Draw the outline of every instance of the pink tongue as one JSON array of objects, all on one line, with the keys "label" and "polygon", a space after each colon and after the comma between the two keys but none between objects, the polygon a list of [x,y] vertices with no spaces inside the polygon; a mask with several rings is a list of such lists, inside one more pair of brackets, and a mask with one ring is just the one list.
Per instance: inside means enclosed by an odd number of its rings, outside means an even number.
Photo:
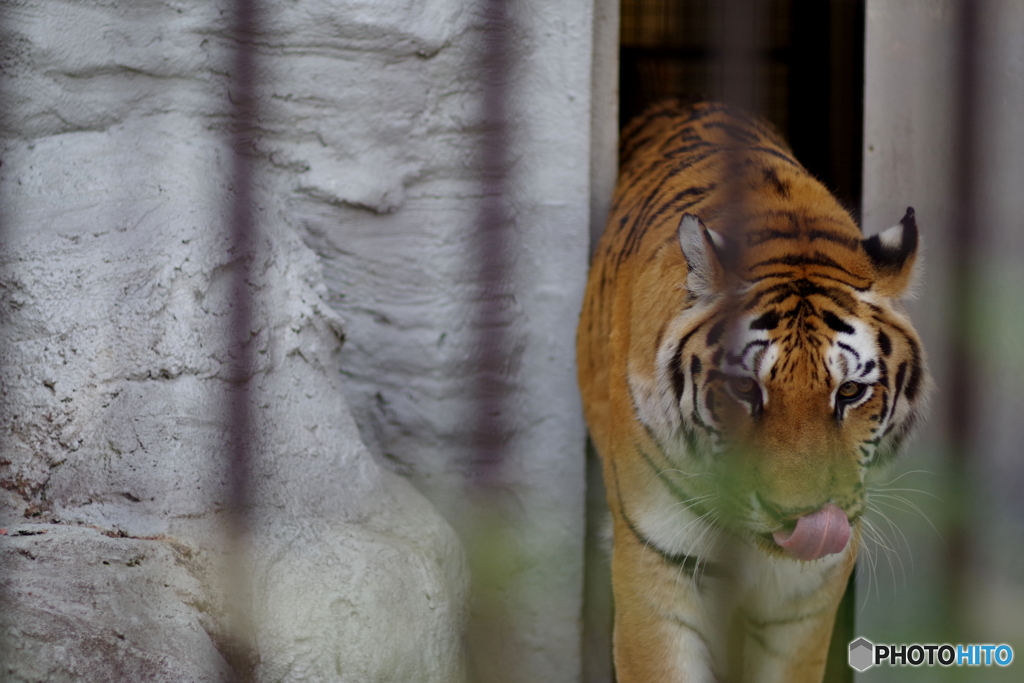
[{"label": "pink tongue", "polygon": [[794,558],[807,561],[819,559],[827,555],[841,552],[845,548],[850,536],[850,525],[845,513],[835,505],[830,503],[819,510],[799,518],[792,532],[781,530],[773,533],[774,540]]}]

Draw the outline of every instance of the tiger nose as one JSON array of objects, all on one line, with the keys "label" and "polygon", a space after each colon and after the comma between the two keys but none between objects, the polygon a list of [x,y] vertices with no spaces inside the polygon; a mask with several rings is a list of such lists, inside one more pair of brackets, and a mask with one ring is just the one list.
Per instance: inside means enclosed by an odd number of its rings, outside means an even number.
[{"label": "tiger nose", "polygon": [[800,518],[815,512],[833,504],[828,498],[816,503],[795,506],[787,505],[771,500],[759,492],[755,494],[757,499],[763,510],[769,514],[776,522],[783,524],[789,524],[794,522]]}]

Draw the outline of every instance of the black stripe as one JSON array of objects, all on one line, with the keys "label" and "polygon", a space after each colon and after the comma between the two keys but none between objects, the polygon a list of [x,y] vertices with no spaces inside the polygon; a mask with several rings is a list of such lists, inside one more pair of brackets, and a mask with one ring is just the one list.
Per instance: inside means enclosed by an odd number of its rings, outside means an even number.
[{"label": "black stripe", "polygon": [[754,146],[749,149],[752,151],[763,152],[769,154],[785,161],[795,167],[806,173],[802,166],[795,160],[783,153],[771,148],[760,146]]},{"label": "black stripe", "polygon": [[744,614],[743,617],[748,623],[759,629],[763,629],[770,626],[775,626],[786,625],[799,622],[811,618],[820,616],[828,611],[828,607],[823,609],[796,615],[797,616],[778,619],[756,620]]},{"label": "black stripe", "polygon": [[708,346],[713,346],[718,343],[725,331],[728,322],[726,318],[722,318],[715,323],[709,331],[705,341]]},{"label": "black stripe", "polygon": [[[824,279],[833,281],[860,292],[864,292],[871,289],[871,284],[862,285],[856,285],[841,278],[836,277],[823,273],[818,272],[811,274],[811,276],[820,279]],[[844,310],[853,311],[847,306],[843,306]]]},{"label": "black stripe", "polygon": [[784,198],[788,198],[790,190],[790,183],[782,180],[774,168],[764,166],[761,170],[763,182],[772,188],[779,195]]},{"label": "black stripe", "polygon": [[745,631],[746,636],[758,644],[765,653],[777,658],[782,658],[784,655],[770,647],[761,634],[757,633],[752,628],[747,628]]},{"label": "black stripe", "polygon": [[630,226],[622,245],[618,258],[618,262],[620,265],[631,255],[638,249],[644,235],[648,226],[648,223],[645,218],[656,198],[657,193],[651,192],[646,194],[637,211],[636,215]]},{"label": "black stripe", "polygon": [[[768,347],[770,343],[766,340],[752,340],[745,345],[738,354],[730,354],[728,357],[729,362],[735,365],[742,365],[742,361],[745,357],[750,348],[755,346]],[[745,368],[753,372],[754,368]]]},{"label": "black stripe", "polygon": [[694,399],[693,398],[694,410],[690,417],[694,425],[702,430],[710,436],[719,436],[721,431],[705,423],[701,417],[697,408],[697,397],[699,393],[695,388],[693,393]]},{"label": "black stripe", "polygon": [[707,382],[722,381],[726,380],[730,377],[724,373],[716,368],[712,368],[707,371]]},{"label": "black stripe", "polygon": [[719,430],[705,423],[700,414],[699,403],[698,377],[702,370],[702,363],[698,356],[694,355],[691,359],[690,369],[691,375],[691,381],[694,388],[692,392],[692,412],[690,417],[696,426],[702,429],[709,435],[719,435]]},{"label": "black stripe", "polygon": [[800,232],[790,232],[769,228],[749,232],[746,236],[746,243],[748,247],[753,247],[775,239],[785,239],[794,240],[800,238]]},{"label": "black stripe", "polygon": [[778,295],[763,304],[767,306],[780,303],[793,296],[797,296],[803,299],[812,295],[818,295],[828,299],[845,312],[852,314],[854,313],[850,304],[853,298],[849,293],[834,287],[818,285],[805,278],[797,280],[788,280],[765,287],[758,292],[751,300],[744,305],[744,310],[749,311],[762,303],[762,299],[771,294]]},{"label": "black stripe", "polygon": [[675,354],[670,362],[670,373],[674,390],[676,391],[676,402],[680,402],[685,386],[685,376],[683,371],[682,358],[685,346],[694,335],[703,328],[712,316],[709,317],[699,322],[688,332],[681,338],[677,345]]},{"label": "black stripe", "polygon": [[858,351],[852,347],[842,342],[837,342],[837,346],[847,351],[852,354],[857,358],[858,362],[860,361],[860,355]]},{"label": "black stripe", "polygon": [[676,485],[673,481],[666,476],[664,470],[658,467],[650,455],[641,445],[634,441],[633,446],[662,483],[679,502],[687,504],[691,508],[697,510],[699,514],[703,514],[703,508],[697,504],[693,503],[693,499],[680,489]]},{"label": "black stripe", "polygon": [[736,117],[737,111],[728,105],[720,103],[708,103],[690,107],[688,110],[689,115],[687,119],[688,122],[695,122],[700,121],[716,113],[722,113]]},{"label": "black stripe", "polygon": [[767,265],[784,265],[794,267],[807,266],[807,265],[833,268],[853,277],[866,280],[848,270],[836,261],[817,251],[811,256],[795,254],[768,259],[755,264],[750,267],[751,271],[752,269]]},{"label": "black stripe", "polygon": [[620,513],[628,528],[631,533],[641,545],[654,551],[668,564],[680,569],[688,576],[698,582],[705,576],[716,578],[724,578],[731,575],[726,566],[706,560],[700,561],[698,557],[682,553],[671,553],[659,547],[650,539],[644,535],[626,513],[620,498]]},{"label": "black stripe", "polygon": [[610,464],[612,472],[612,478],[613,488],[615,495],[615,499],[618,504],[619,513],[628,521],[628,519],[625,513],[625,509],[621,494],[621,488],[619,481],[616,463],[614,459],[608,459],[606,462]]},{"label": "black stripe", "polygon": [[712,646],[705,635],[694,625],[682,617],[676,614],[669,614],[668,617],[670,620],[678,625],[683,627],[692,632],[703,642],[705,648],[708,652],[712,652]]},{"label": "black stripe", "polygon": [[675,133],[670,139],[689,140],[698,140],[702,138],[700,136],[692,126],[687,125]]},{"label": "black stripe", "polygon": [[671,169],[665,179],[671,178],[678,174],[689,170],[698,164],[708,159],[724,153],[728,150],[716,147],[705,151],[701,153],[692,155],[691,157],[679,159],[679,163]]},{"label": "black stripe", "polygon": [[685,391],[685,374],[682,368],[682,358],[683,348],[690,335],[687,335],[680,341],[670,362],[670,375],[676,402],[678,404]]},{"label": "black stripe", "polygon": [[788,280],[793,279],[796,275],[795,271],[786,270],[781,271],[776,271],[753,277],[745,278],[744,282],[751,284],[755,284],[768,279],[777,278],[784,278]]},{"label": "black stripe", "polygon": [[852,251],[858,251],[861,243],[859,239],[852,237],[848,237],[829,231],[817,229],[810,230],[805,234],[809,240],[814,240],[819,239],[839,244],[846,247]]},{"label": "black stripe", "polygon": [[713,420],[717,423],[721,423],[721,420],[716,413],[716,405],[714,391],[713,387],[709,385],[706,389],[705,394],[705,406]]},{"label": "black stripe", "polygon": [[712,148],[717,151],[720,147],[714,143],[702,140],[702,141],[693,142],[668,150],[661,151],[660,154],[664,157],[670,159],[703,148]]},{"label": "black stripe", "polygon": [[881,351],[884,356],[888,357],[892,351],[892,347],[890,339],[883,330],[879,330],[877,339]]},{"label": "black stripe", "polygon": [[[658,208],[649,216],[644,219],[648,223],[652,223],[663,214],[669,211],[681,213],[703,202],[714,188],[691,188],[679,192],[669,201]],[[696,196],[696,198],[678,205],[677,203],[684,198]]]},{"label": "black stripe", "polygon": [[[631,215],[635,214],[618,253],[618,264],[622,264],[626,259],[637,251],[650,225],[659,217],[669,210],[680,212],[685,211],[704,201],[710,192],[714,190],[714,185],[707,187],[691,187],[678,192],[673,198],[666,202],[659,201],[661,193],[656,190],[645,192],[643,200],[638,207],[634,207],[629,210]],[[665,180],[683,169],[671,169]],[[620,222],[620,233],[625,226],[625,216]],[[697,198],[679,204],[685,197],[695,197]],[[692,164],[688,164],[683,168],[688,168]]]},{"label": "black stripe", "polygon": [[855,330],[832,312],[827,310],[823,312],[822,317],[825,323],[833,330],[846,334],[854,334]]},{"label": "black stripe", "polygon": [[716,129],[721,130],[736,141],[747,144],[752,145],[760,141],[761,137],[739,126],[721,121],[714,121],[704,124],[704,129]]},{"label": "black stripe", "polygon": [[749,324],[749,329],[754,330],[772,330],[776,328],[780,320],[778,311],[773,309],[763,314]]},{"label": "black stripe", "polygon": [[[900,363],[896,374],[894,394],[889,419],[890,421],[894,415],[898,402],[899,396],[903,388],[907,368],[907,364],[905,361]],[[890,425],[886,433],[894,427],[896,425]]]},{"label": "black stripe", "polygon": [[[809,241],[822,240],[831,242],[855,251],[859,250],[860,242],[857,238],[845,236],[831,231],[816,229],[804,231],[799,227],[800,217],[788,212],[776,212],[766,212],[763,217],[768,218],[789,217],[796,228],[791,231],[767,228],[749,232],[746,236],[746,244],[750,247],[756,246],[775,239],[788,240],[805,240]],[[810,218],[805,216],[804,221],[812,221],[821,219]]]},{"label": "black stripe", "polygon": [[921,363],[920,350],[917,343],[913,339],[909,338],[907,340],[911,347],[911,351],[912,355],[910,369],[910,376],[907,383],[905,393],[908,400],[914,401],[917,395],[923,373]]}]

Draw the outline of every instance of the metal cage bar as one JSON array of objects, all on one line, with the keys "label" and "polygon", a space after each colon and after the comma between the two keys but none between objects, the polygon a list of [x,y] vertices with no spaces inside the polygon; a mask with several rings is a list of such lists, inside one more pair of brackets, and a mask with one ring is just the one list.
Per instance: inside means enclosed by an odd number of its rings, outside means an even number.
[{"label": "metal cage bar", "polygon": [[258,129],[259,109],[257,89],[255,44],[259,29],[259,8],[256,0],[234,0],[231,30],[234,48],[230,100],[231,196],[229,235],[230,262],[234,263],[231,286],[231,312],[225,332],[227,356],[232,361],[228,371],[226,410],[228,445],[226,468],[228,482],[227,527],[229,548],[225,579],[226,603],[229,608],[229,639],[226,654],[236,682],[255,680],[248,584],[249,569],[246,562],[246,548],[251,539],[250,511],[252,503],[251,479],[254,444],[250,389],[255,360],[251,335],[254,312],[251,278],[256,246],[255,194],[253,181],[255,142]]},{"label": "metal cage bar", "polygon": [[968,616],[969,570],[971,563],[972,536],[969,531],[973,506],[971,501],[973,476],[970,454],[978,445],[976,402],[980,395],[976,382],[978,368],[971,350],[970,329],[978,294],[976,273],[982,227],[977,217],[979,211],[977,177],[979,166],[979,109],[981,105],[978,66],[981,15],[985,7],[985,0],[959,0],[956,6],[956,52],[953,155],[950,175],[955,192],[951,223],[950,274],[953,297],[950,308],[947,333],[952,345],[949,368],[949,386],[946,419],[950,429],[949,460],[949,478],[961,486],[957,509],[946,530],[948,534],[945,575],[947,598],[947,627],[950,639],[965,640],[964,624]]}]

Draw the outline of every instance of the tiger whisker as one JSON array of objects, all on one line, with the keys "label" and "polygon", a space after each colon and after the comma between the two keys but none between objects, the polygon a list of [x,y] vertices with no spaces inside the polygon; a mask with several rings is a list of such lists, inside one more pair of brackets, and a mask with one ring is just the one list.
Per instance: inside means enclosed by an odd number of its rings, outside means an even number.
[{"label": "tiger whisker", "polygon": [[874,548],[865,544],[864,548],[870,562],[867,573],[868,583],[868,587],[865,593],[865,600],[861,608],[862,612],[867,605],[871,592],[872,584],[874,585],[876,600],[880,601],[879,586],[880,584],[877,576],[878,548],[884,549],[886,545],[884,541],[880,541],[880,532],[869,520],[863,518],[865,533],[874,544]]},{"label": "tiger whisker", "polygon": [[894,494],[889,494],[872,492],[872,498],[877,500],[878,503],[897,510],[904,510],[896,506],[881,499],[890,499],[901,503],[907,507],[906,509],[917,514],[924,519],[941,540],[942,536],[936,526],[924,511],[914,503],[905,497]]},{"label": "tiger whisker", "polygon": [[696,477],[711,479],[718,479],[721,475],[711,472],[703,472],[691,473],[678,469],[670,468],[660,470],[658,474],[676,473],[680,474],[687,478]]},{"label": "tiger whisker", "polygon": [[879,491],[888,493],[891,492],[900,492],[915,493],[931,497],[936,500],[942,501],[942,498],[938,495],[932,492],[919,489],[905,488],[892,488],[872,487],[872,491]]},{"label": "tiger whisker", "polygon": [[[868,503],[868,509],[882,517],[889,525],[893,532],[902,538],[903,544],[907,548],[909,553],[911,547],[905,535],[902,531],[887,514],[875,505],[873,501]],[[899,551],[899,543],[892,543],[892,549],[895,553]],[[876,501],[880,503],[883,501]],[[894,541],[896,540],[894,535]]]},{"label": "tiger whisker", "polygon": [[[882,550],[884,552],[886,560],[890,567],[890,573],[893,578],[893,586],[894,592],[897,588],[896,582],[895,567],[893,560],[894,555],[901,569],[901,574],[904,586],[906,582],[906,571],[896,544],[890,542],[884,531],[880,528],[870,519],[865,519],[866,524],[866,528],[869,532],[869,540],[874,543],[875,547]],[[877,566],[875,579],[876,599],[880,599],[879,589],[881,584],[877,579]]]},{"label": "tiger whisker", "polygon": [[[867,586],[864,595],[864,601],[861,606],[861,613],[866,608],[868,600],[870,596],[877,554],[874,549],[866,544],[862,544],[861,547],[865,555],[866,561],[862,568],[867,580]],[[867,525],[864,525],[866,535],[868,532]],[[860,566],[858,563],[858,574],[861,572]]]},{"label": "tiger whisker", "polygon": [[[876,507],[868,505],[871,510],[882,517],[887,522],[894,533],[893,541],[898,541],[895,534],[899,534],[907,548],[912,571],[914,566],[912,553],[910,545],[902,531],[893,522],[886,514]],[[906,570],[902,561],[898,543],[895,542],[887,546],[887,557],[895,556],[901,568],[902,584],[906,586]],[[894,591],[897,590],[895,572],[892,567],[894,587]],[[879,534],[885,534],[879,528]]]},{"label": "tiger whisker", "polygon": [[927,474],[935,476],[938,473],[926,470],[911,470],[901,474],[887,482],[871,486],[874,488],[888,486],[898,481],[904,477],[913,474]]}]

